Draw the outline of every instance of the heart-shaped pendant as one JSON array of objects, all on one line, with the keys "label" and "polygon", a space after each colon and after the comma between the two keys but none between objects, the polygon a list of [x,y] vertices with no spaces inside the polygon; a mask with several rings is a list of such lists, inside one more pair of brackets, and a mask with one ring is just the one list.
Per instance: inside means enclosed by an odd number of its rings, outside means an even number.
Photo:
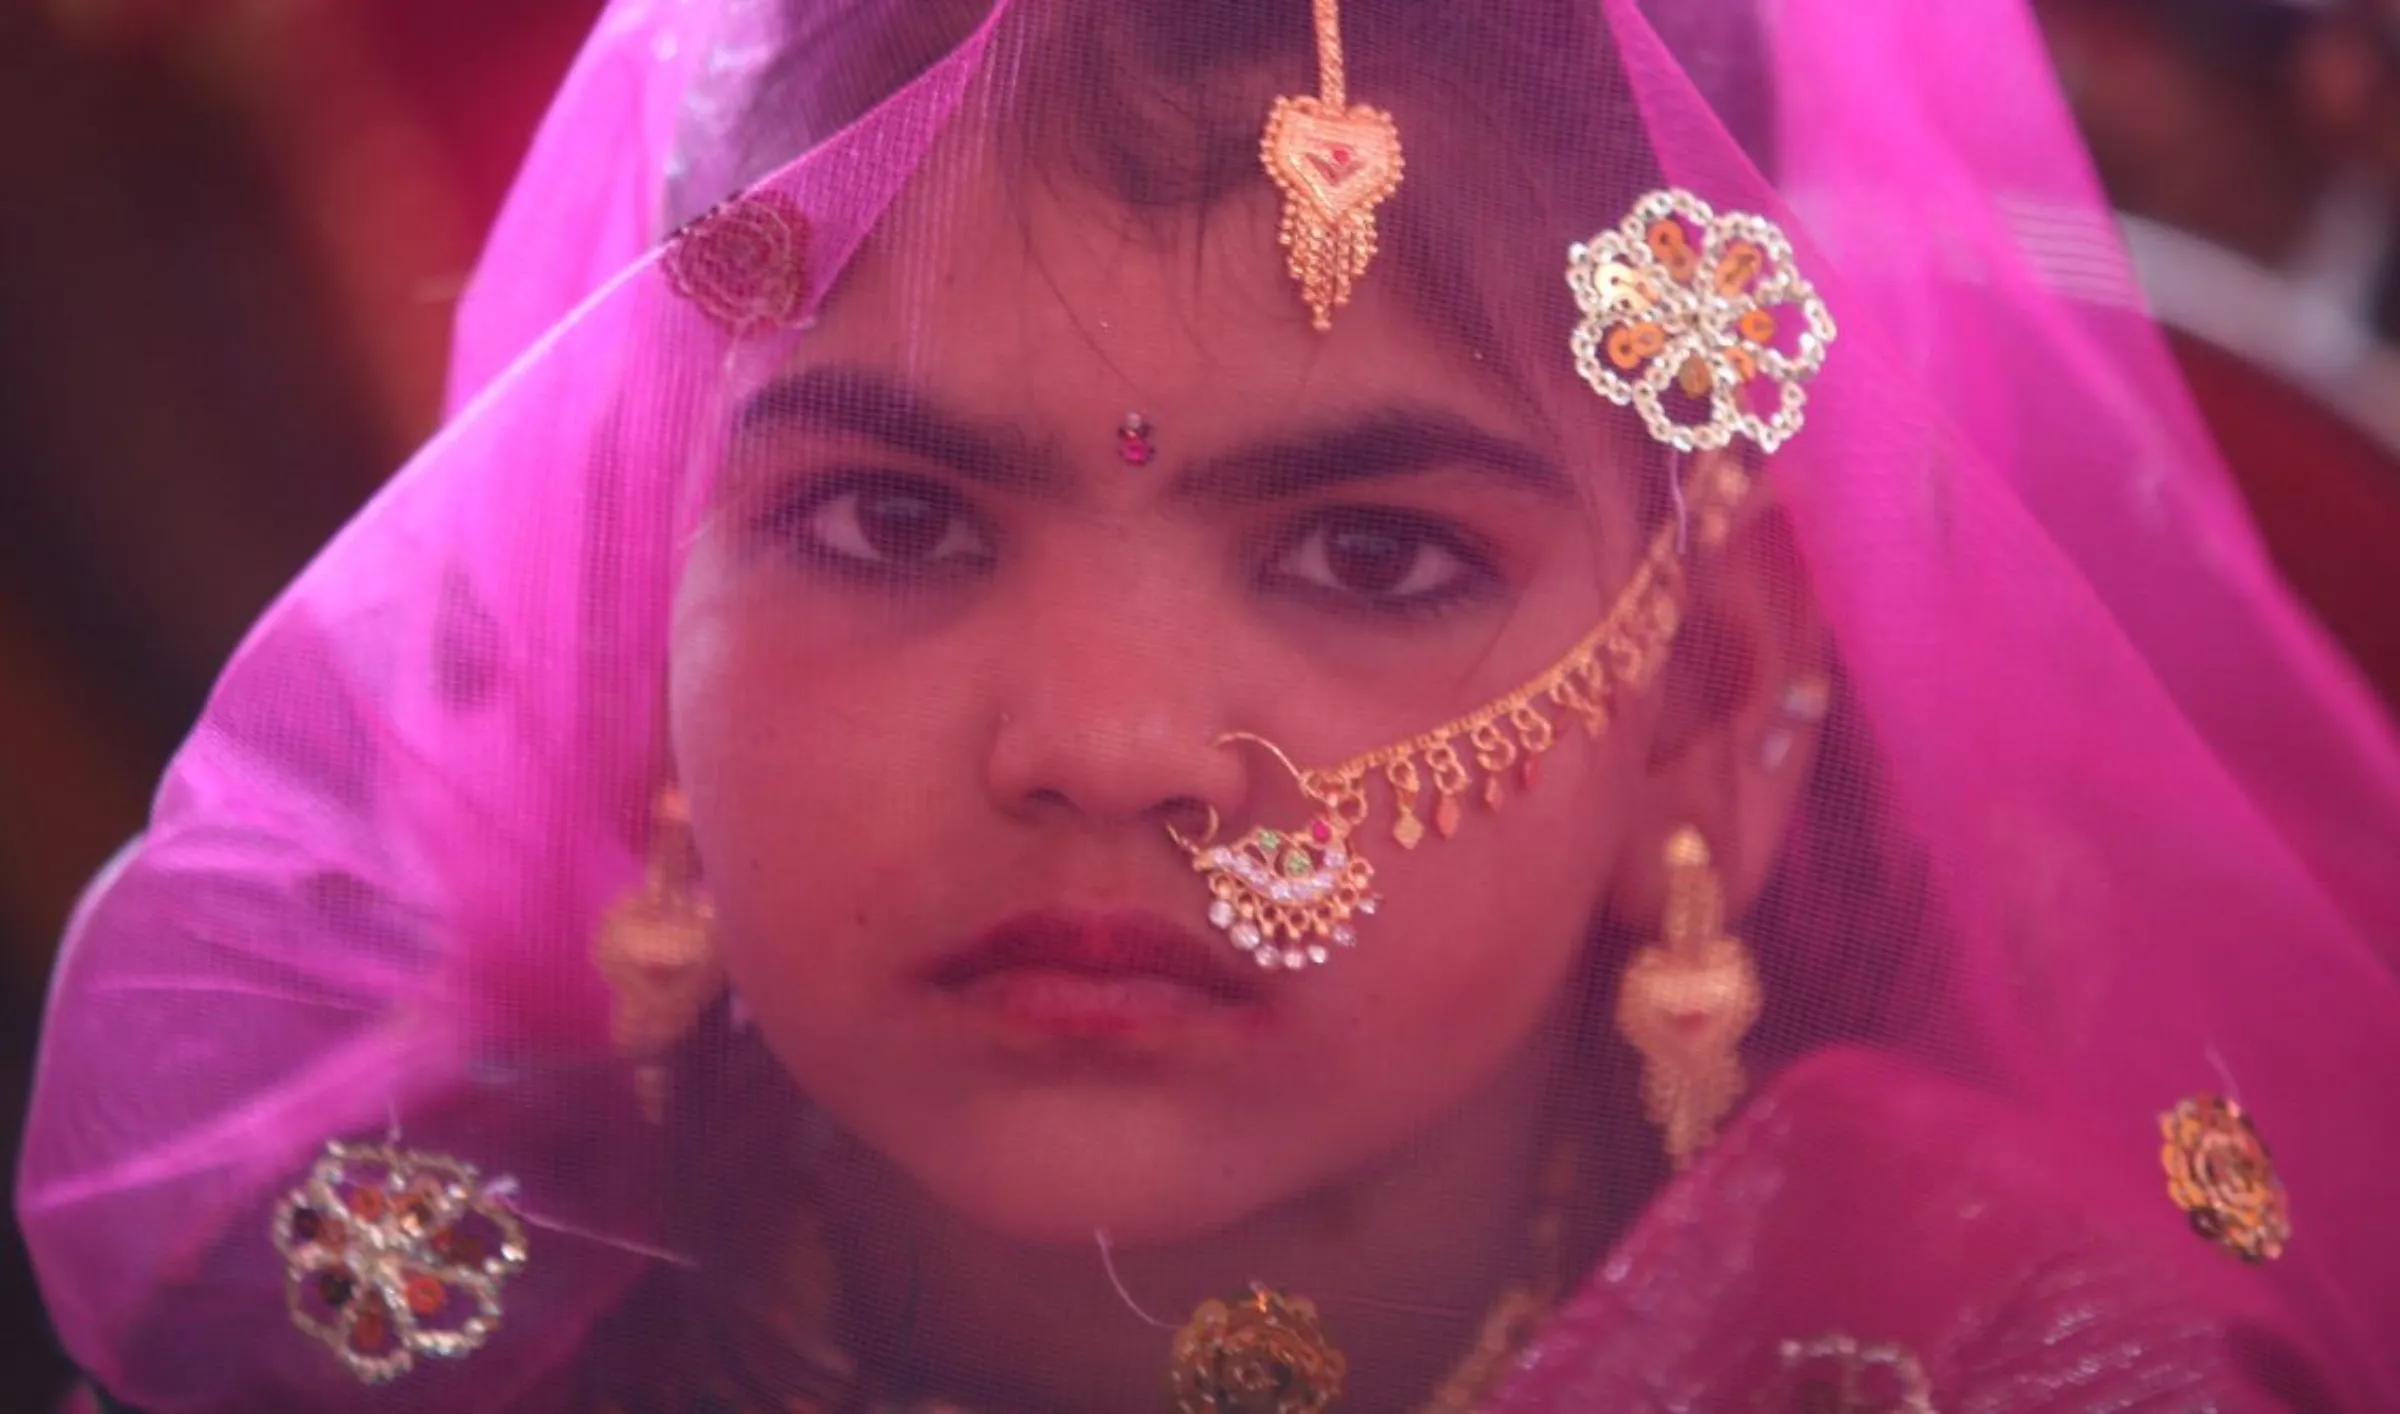
[{"label": "heart-shaped pendant", "polygon": [[1708,1143],[1747,1085],[1738,1047],[1762,1010],[1762,987],[1746,947],[1723,930],[1721,893],[1707,847],[1695,830],[1678,831],[1667,844],[1668,894],[1661,944],[1640,950],[1621,979],[1617,1018],[1620,1032],[1644,1057],[1643,1089],[1648,1114],[1663,1129],[1666,1150],[1679,1168]]},{"label": "heart-shaped pendant", "polygon": [[1622,1005],[1627,1038],[1654,1063],[1696,1068],[1736,1048],[1759,1010],[1759,986],[1747,952],[1732,939],[1716,939],[1696,958],[1683,958],[1658,948],[1644,948],[1624,975]]},{"label": "heart-shaped pendant", "polygon": [[1314,328],[1329,330],[1333,311],[1347,303],[1354,281],[1364,273],[1376,252],[1375,208],[1399,188],[1404,165],[1397,127],[1388,113],[1362,105],[1343,107],[1318,98],[1285,96],[1276,100],[1261,144],[1264,166],[1284,197],[1280,239],[1287,250],[1289,268],[1311,310]]}]

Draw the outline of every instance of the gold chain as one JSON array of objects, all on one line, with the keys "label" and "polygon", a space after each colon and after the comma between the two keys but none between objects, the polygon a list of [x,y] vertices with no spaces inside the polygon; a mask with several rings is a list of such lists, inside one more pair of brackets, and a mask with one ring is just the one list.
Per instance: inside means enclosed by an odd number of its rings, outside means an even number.
[{"label": "gold chain", "polygon": [[[1531,789],[1537,760],[1557,742],[1553,710],[1578,719],[1592,738],[1607,730],[1617,694],[1645,689],[1662,669],[1681,621],[1683,523],[1661,527],[1632,578],[1601,621],[1548,668],[1497,698],[1421,734],[1356,755],[1334,766],[1300,771],[1300,788],[1351,829],[1363,824],[1369,813],[1367,777],[1381,771],[1398,813],[1392,836],[1407,849],[1424,838],[1416,807],[1429,777],[1435,796],[1433,823],[1446,838],[1458,826],[1462,800],[1482,771],[1484,803],[1496,809],[1506,797],[1501,775],[1515,767],[1524,788]],[[1705,536],[1721,531],[1726,512],[1748,494],[1748,476],[1730,463],[1716,463],[1713,475],[1702,473],[1692,487],[1693,515]]]},{"label": "gold chain", "polygon": [[1346,76],[1340,25],[1339,0],[1314,0],[1314,17],[1321,100],[1336,110],[1346,107]]}]

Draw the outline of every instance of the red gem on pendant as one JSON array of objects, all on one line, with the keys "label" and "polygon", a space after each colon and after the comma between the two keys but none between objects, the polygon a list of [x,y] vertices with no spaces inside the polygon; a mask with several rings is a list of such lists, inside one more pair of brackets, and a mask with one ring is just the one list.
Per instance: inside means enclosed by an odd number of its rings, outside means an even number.
[{"label": "red gem on pendant", "polygon": [[1330,842],[1332,835],[1332,828],[1329,822],[1320,818],[1311,824],[1311,835],[1315,842],[1322,844]]}]

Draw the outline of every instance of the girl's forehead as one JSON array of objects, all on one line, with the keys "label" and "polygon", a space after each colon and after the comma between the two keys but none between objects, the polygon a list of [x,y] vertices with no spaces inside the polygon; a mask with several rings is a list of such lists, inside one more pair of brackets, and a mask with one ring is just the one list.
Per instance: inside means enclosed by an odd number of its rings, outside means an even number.
[{"label": "girl's forehead", "polygon": [[[818,324],[794,353],[791,368],[866,364],[958,403],[1028,422],[1119,422],[1131,410],[1162,426],[1173,420],[1256,425],[1401,403],[1445,410],[1452,416],[1555,448],[1605,418],[1589,394],[1564,377],[1528,377],[1431,318],[1423,272],[1396,258],[1380,259],[1326,333],[1313,330],[1278,236],[1278,202],[1264,183],[1204,207],[1140,213],[1067,178],[958,156],[935,162],[909,186],[831,290]],[[1557,372],[1567,372],[1564,328],[1557,335]]]}]

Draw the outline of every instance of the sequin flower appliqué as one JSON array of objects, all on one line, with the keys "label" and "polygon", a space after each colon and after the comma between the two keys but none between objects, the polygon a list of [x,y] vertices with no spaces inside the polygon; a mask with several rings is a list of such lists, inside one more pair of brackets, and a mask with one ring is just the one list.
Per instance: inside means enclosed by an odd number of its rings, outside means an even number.
[{"label": "sequin flower appliqu\u00e9", "polygon": [[2280,1258],[2291,1235],[2287,1196],[2263,1141],[2239,1103],[2219,1096],[2203,1095],[2185,1099],[2159,1118],[2163,1139],[2161,1154],[2170,1198],[2186,1213],[2195,1232],[2250,1263]]},{"label": "sequin flower appliqu\u00e9", "polygon": [[1347,1361],[1327,1336],[1313,1302],[1255,1285],[1245,1299],[1231,1303],[1212,1300],[1202,1304],[1175,1337],[1169,1378],[1171,1407],[1179,1414],[1214,1414],[1218,1411],[1241,1411],[1245,1414],[1321,1414],[1339,1398],[1347,1372]]},{"label": "sequin flower appliqu\u00e9", "polygon": [[501,1287],[527,1260],[524,1228],[502,1198],[471,1167],[452,1159],[391,1146],[330,1144],[303,1185],[284,1196],[274,1215],[273,1239],[286,1264],[288,1308],[297,1327],[327,1345],[356,1376],[369,1383],[387,1382],[411,1371],[420,1356],[460,1358],[481,1346],[501,1320]]},{"label": "sequin flower appliqu\u00e9", "polygon": [[1571,341],[1578,370],[1593,388],[1611,401],[1636,408],[1654,438],[1682,451],[1721,448],[1743,435],[1770,453],[1801,430],[1807,398],[1804,384],[1821,370],[1836,332],[1830,313],[1796,268],[1788,240],[1772,222],[1748,213],[1717,213],[1701,198],[1680,189],[1644,196],[1618,226],[1571,248],[1568,279],[1583,316]]}]

